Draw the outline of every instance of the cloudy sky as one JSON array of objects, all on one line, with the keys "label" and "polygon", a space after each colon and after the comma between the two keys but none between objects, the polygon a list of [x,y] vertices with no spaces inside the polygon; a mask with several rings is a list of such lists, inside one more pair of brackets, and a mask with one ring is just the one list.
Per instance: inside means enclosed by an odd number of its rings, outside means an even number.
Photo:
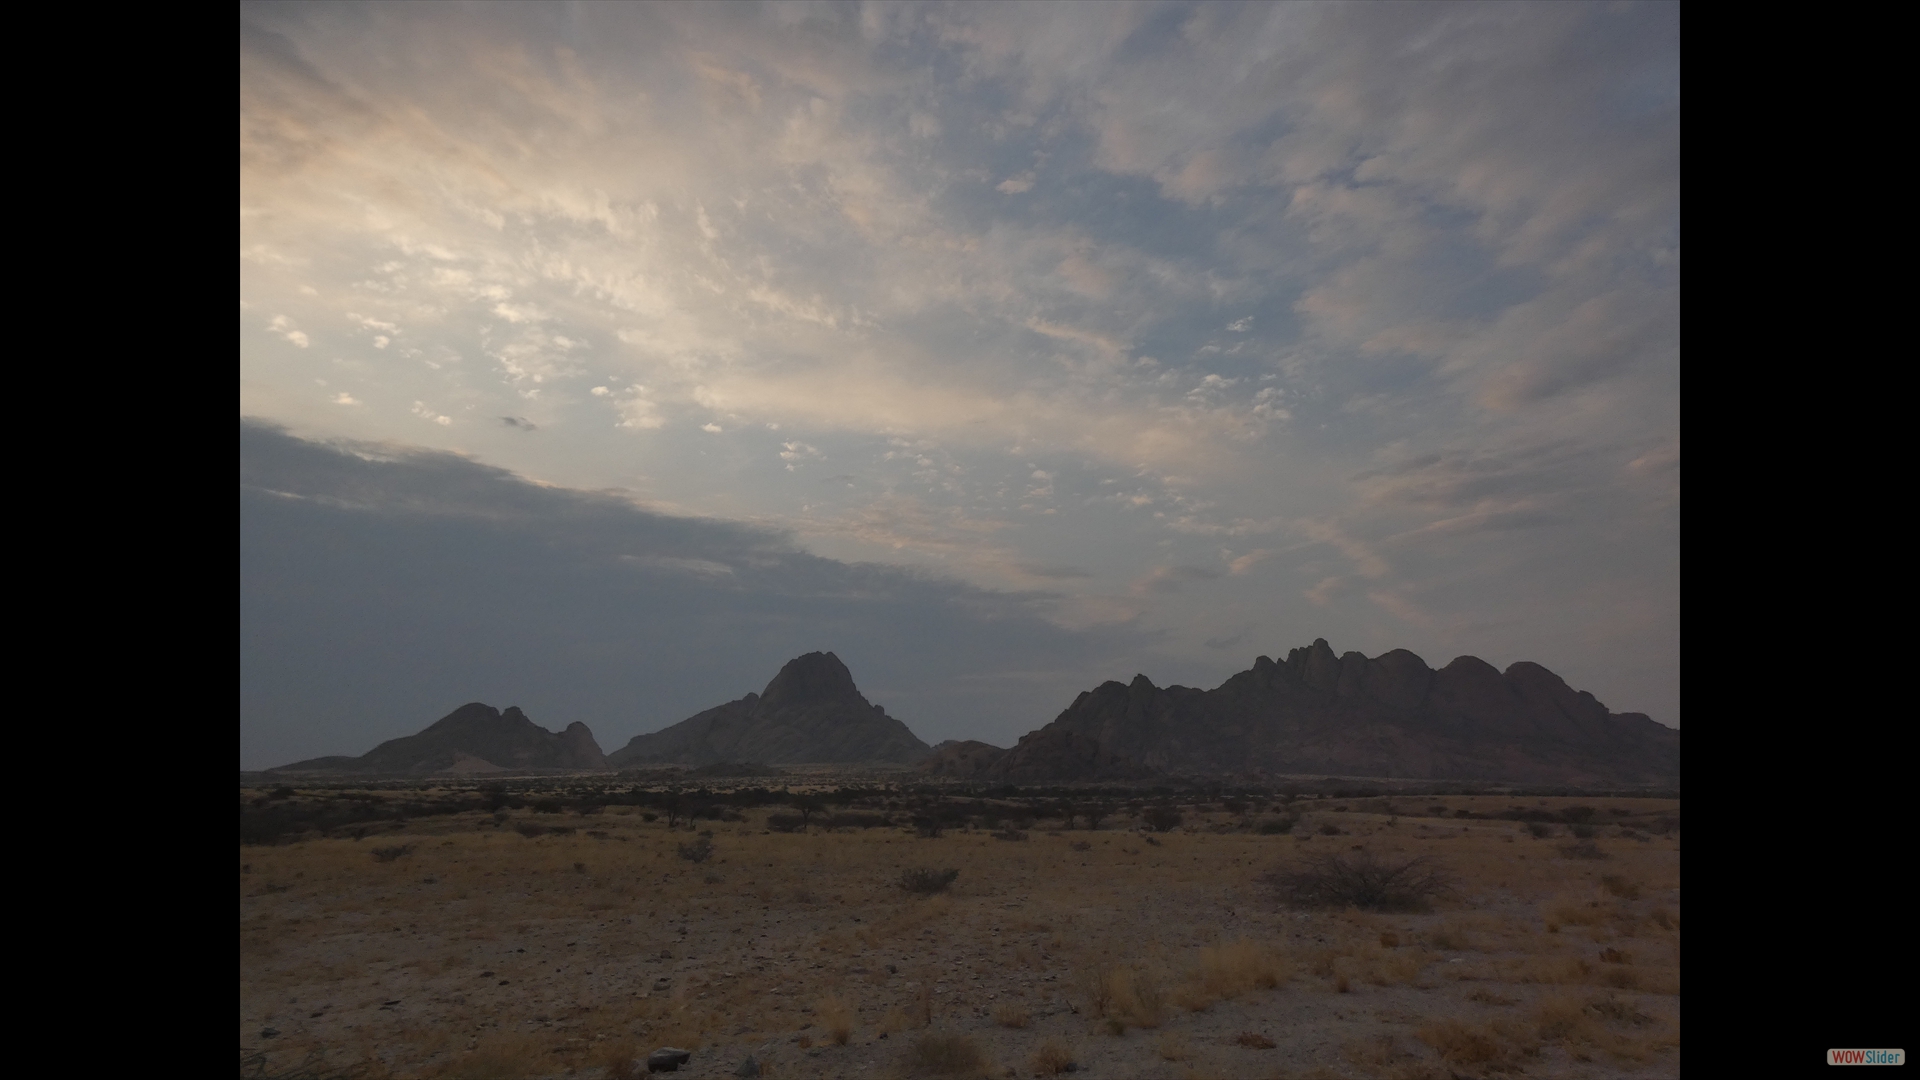
[{"label": "cloudy sky", "polygon": [[1543,663],[1612,707],[1679,725],[1679,6],[1672,4],[285,5],[242,6],[240,88],[241,766],[368,749],[471,700],[520,705],[550,729],[584,719],[607,748],[763,685],[788,657],[835,650],[868,693],[927,740],[972,736],[1007,745],[1107,677],[1212,686],[1252,661],[1324,637],[1337,649]]}]

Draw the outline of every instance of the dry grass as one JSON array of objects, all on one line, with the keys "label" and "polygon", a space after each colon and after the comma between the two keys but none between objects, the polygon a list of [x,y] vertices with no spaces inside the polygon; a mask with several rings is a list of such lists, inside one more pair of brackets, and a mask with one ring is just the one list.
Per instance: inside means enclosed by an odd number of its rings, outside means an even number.
[{"label": "dry grass", "polygon": [[999,1003],[993,1010],[993,1020],[999,1026],[1018,1029],[1027,1027],[1031,1019],[1029,1012],[1024,1008],[1012,1003]]},{"label": "dry grass", "polygon": [[978,1075],[985,1073],[987,1065],[985,1054],[975,1040],[968,1036],[956,1033],[928,1033],[915,1040],[906,1057],[905,1065],[912,1073],[945,1076]]},{"label": "dry grass", "polygon": [[1111,965],[1092,971],[1086,981],[1086,992],[1097,1016],[1104,1018],[1115,1035],[1122,1034],[1127,1027],[1156,1028],[1162,1023],[1165,1001],[1157,981],[1146,970],[1128,965]]},{"label": "dry grass", "polygon": [[1030,1065],[1035,1074],[1042,1076],[1052,1076],[1067,1072],[1076,1064],[1068,1047],[1058,1039],[1048,1039],[1035,1051],[1030,1060]]},{"label": "dry grass", "polygon": [[[1597,838],[1609,861],[1565,861],[1550,843],[1527,843],[1514,822],[1403,817],[1394,829],[1357,799],[1338,819],[1349,838],[1265,836],[1225,815],[1184,807],[1189,824],[1151,844],[1112,828],[1050,836],[1042,823],[1020,844],[956,826],[936,841],[888,829],[763,835],[714,822],[714,853],[703,865],[681,860],[676,848],[697,836],[611,807],[586,830],[520,835],[511,823],[579,823],[577,815],[477,815],[411,821],[364,841],[319,839],[241,849],[241,1010],[243,1046],[267,1025],[283,1032],[266,1047],[281,1070],[323,1045],[332,1059],[405,1076],[603,1074],[626,1050],[668,1044],[732,1056],[777,1040],[772,1066],[792,1073],[800,1029],[836,1054],[828,997],[849,1009],[849,1049],[885,1032],[894,1051],[939,1021],[1025,1011],[1029,1026],[983,1028],[980,1048],[1024,1065],[1039,1041],[1096,1026],[1185,1033],[1195,1052],[1178,1066],[1161,1063],[1148,1044],[1097,1039],[1085,1047],[1082,1069],[1101,1073],[1110,1055],[1151,1059],[1158,1070],[1234,1074],[1233,1035],[1297,996],[1351,991],[1338,1008],[1375,1008],[1377,986],[1433,1001],[1420,1020],[1451,1019],[1502,1041],[1501,1066],[1525,1064],[1528,1043],[1632,1061],[1678,1044],[1679,876],[1675,841]],[[1291,853],[1363,843],[1384,862],[1439,855],[1461,884],[1432,914],[1276,913],[1261,904],[1260,870]],[[1542,1038],[1533,1013],[1559,994],[1595,1012],[1560,1041]],[[958,870],[947,891],[922,898],[899,889],[900,872],[919,865]],[[1433,1064],[1441,1051],[1403,1034],[1395,1058],[1362,1075],[1412,1075],[1407,1052]],[[1516,799],[1447,797],[1446,806],[1493,816]],[[375,845],[413,847],[390,863],[369,857]],[[1215,1003],[1236,1000],[1233,1026],[1202,1036],[1227,1020]],[[1336,1052],[1346,1033],[1326,1024],[1325,1044]]]},{"label": "dry grass", "polygon": [[854,1009],[840,997],[828,997],[820,1001],[816,1008],[816,1015],[829,1040],[836,1045],[845,1046],[851,1040],[855,1019]]},{"label": "dry grass", "polygon": [[1193,1050],[1189,1039],[1184,1033],[1176,1031],[1167,1031],[1160,1034],[1155,1043],[1155,1052],[1162,1060],[1174,1062],[1187,1060],[1193,1056]]}]

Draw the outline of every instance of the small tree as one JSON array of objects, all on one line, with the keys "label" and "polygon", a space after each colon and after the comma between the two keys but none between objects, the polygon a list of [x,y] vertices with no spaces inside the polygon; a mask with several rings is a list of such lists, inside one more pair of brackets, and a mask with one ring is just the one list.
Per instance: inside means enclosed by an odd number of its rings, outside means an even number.
[{"label": "small tree", "polygon": [[1113,809],[1110,804],[1102,802],[1093,802],[1085,806],[1082,810],[1082,816],[1086,822],[1087,830],[1098,830],[1102,822],[1113,813]]},{"label": "small tree", "polygon": [[1148,826],[1159,832],[1166,832],[1182,824],[1184,817],[1169,805],[1161,804],[1147,809],[1143,815],[1143,819]]}]

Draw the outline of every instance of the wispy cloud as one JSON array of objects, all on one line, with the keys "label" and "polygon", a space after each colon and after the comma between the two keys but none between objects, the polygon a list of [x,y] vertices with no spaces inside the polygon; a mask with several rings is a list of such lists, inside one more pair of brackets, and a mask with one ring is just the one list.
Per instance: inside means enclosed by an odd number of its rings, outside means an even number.
[{"label": "wispy cloud", "polygon": [[629,487],[662,504],[787,528],[819,553],[955,574],[983,587],[1053,589],[1052,618],[1151,622],[1194,664],[1222,664],[1219,626],[1242,625],[1277,649],[1327,635],[1434,653],[1526,653],[1624,707],[1677,711],[1678,25],[1672,5],[586,5],[552,8],[337,4],[248,6],[241,31],[241,409],[313,434],[411,442],[582,489]]}]

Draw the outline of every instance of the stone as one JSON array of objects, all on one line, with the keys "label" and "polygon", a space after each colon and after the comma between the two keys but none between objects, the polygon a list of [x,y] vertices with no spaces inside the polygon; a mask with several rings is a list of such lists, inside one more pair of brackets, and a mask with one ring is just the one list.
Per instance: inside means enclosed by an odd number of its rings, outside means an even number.
[{"label": "stone", "polygon": [[761,1076],[761,1067],[754,1057],[748,1056],[734,1072],[734,1076],[745,1078],[755,1078]]},{"label": "stone", "polygon": [[688,1063],[691,1056],[691,1051],[670,1047],[662,1047],[651,1052],[646,1061],[648,1073],[677,1071],[679,1067]]}]

